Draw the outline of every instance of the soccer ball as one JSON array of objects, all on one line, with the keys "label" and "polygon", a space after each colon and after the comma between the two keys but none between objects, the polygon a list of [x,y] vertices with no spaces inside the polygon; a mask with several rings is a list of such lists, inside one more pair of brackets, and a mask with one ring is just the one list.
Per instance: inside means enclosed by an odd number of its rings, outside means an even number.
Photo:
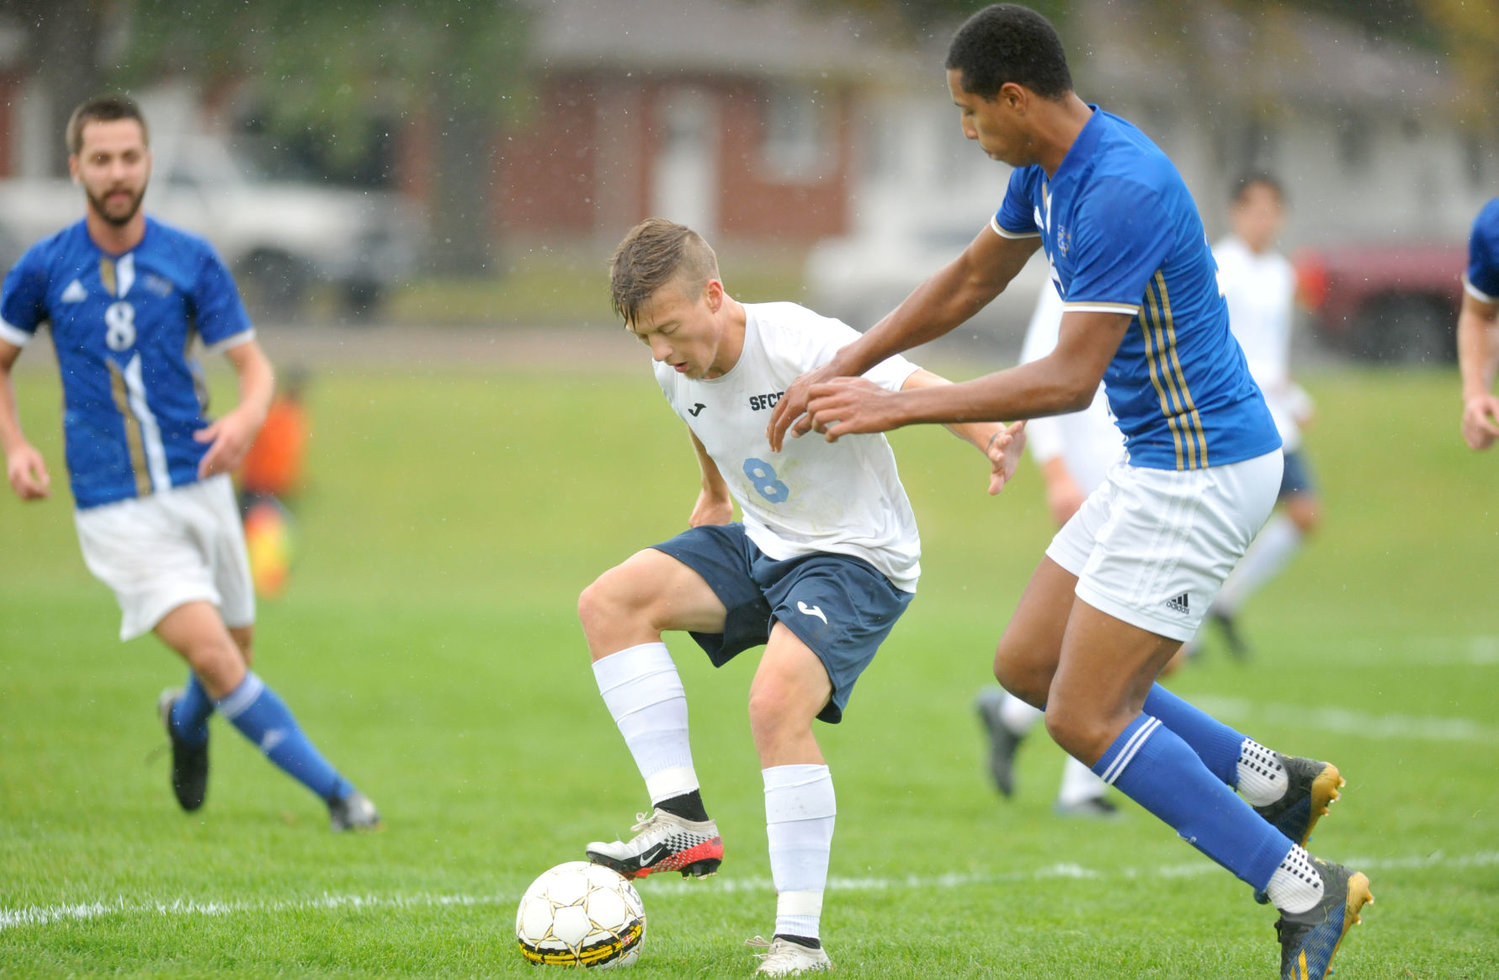
[{"label": "soccer ball", "polygon": [[562,863],[542,873],[529,887],[519,903],[516,920],[516,934],[521,955],[534,964],[611,968],[633,964],[642,946],[646,929],[646,916],[642,900],[630,881],[611,869],[583,861]]}]

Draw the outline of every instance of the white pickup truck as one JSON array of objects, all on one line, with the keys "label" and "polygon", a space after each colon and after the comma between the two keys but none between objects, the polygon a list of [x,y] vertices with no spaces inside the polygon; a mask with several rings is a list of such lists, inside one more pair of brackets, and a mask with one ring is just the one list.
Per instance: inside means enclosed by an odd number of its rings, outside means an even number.
[{"label": "white pickup truck", "polygon": [[[301,310],[311,288],[320,282],[333,286],[341,311],[364,317],[374,310],[388,287],[409,277],[415,271],[424,231],[423,217],[413,202],[399,194],[293,182],[259,180],[249,177],[224,142],[212,137],[180,137],[164,145],[153,140],[153,172],[144,207],[152,216],[207,237],[234,273],[252,314],[263,319],[290,318]],[[66,179],[19,179],[0,181],[0,269],[7,270],[23,249],[82,217],[85,204],[81,189]]]}]

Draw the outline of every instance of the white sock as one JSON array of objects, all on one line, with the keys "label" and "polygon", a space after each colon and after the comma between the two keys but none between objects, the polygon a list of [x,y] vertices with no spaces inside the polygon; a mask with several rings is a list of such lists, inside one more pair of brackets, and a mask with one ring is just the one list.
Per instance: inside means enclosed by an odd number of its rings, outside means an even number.
[{"label": "white sock", "polygon": [[836,812],[836,801],[829,766],[798,764],[763,769],[769,857],[777,899],[775,934],[820,939],[819,926],[823,895],[826,884]]},{"label": "white sock", "polygon": [[600,691],[646,783],[652,804],[699,789],[690,749],[686,698],[680,677],[664,643],[654,642],[628,648],[594,661],[593,668]]},{"label": "white sock", "polygon": [[1248,597],[1282,570],[1300,547],[1302,534],[1292,519],[1282,512],[1277,512],[1260,531],[1224,583],[1213,603],[1215,609],[1232,616]]},{"label": "white sock", "polygon": [[1062,781],[1056,802],[1064,806],[1080,803],[1087,800],[1100,798],[1105,795],[1107,784],[1085,764],[1068,755],[1065,763]]},{"label": "white sock", "polygon": [[999,716],[1003,724],[1016,736],[1024,736],[1044,717],[1044,711],[1016,696],[1007,692],[1000,706]]},{"label": "white sock", "polygon": [[1235,787],[1242,798],[1252,806],[1265,806],[1280,800],[1284,795],[1288,786],[1287,771],[1275,752],[1246,737],[1241,745],[1237,768],[1238,779]]},{"label": "white sock", "polygon": [[1323,880],[1310,862],[1307,852],[1301,846],[1294,846],[1276,869],[1266,889],[1266,893],[1274,906],[1284,912],[1299,913],[1308,911],[1322,899],[1324,892]]}]

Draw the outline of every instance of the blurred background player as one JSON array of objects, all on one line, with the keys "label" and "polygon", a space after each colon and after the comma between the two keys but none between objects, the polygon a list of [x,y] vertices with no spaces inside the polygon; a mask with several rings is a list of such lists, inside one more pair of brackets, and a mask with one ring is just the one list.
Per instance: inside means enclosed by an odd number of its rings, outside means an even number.
[{"label": "blurred background player", "polygon": [[[1250,651],[1235,618],[1248,597],[1283,570],[1319,523],[1321,505],[1302,441],[1301,428],[1313,418],[1312,399],[1291,378],[1290,365],[1297,282],[1291,262],[1275,248],[1286,219],[1286,201],[1282,186],[1272,174],[1254,173],[1239,179],[1228,212],[1231,233],[1214,246],[1220,284],[1229,309],[1229,326],[1244,352],[1251,375],[1261,389],[1283,443],[1284,467],[1275,511],[1225,581],[1207,615],[1220,632],[1232,656],[1243,659]],[[1188,657],[1198,650],[1201,634],[1188,644]]]},{"label": "blurred background player", "polygon": [[306,370],[292,369],[284,373],[260,431],[248,450],[239,471],[239,507],[243,519],[252,578],[258,595],[272,599],[284,593],[295,546],[295,499],[301,489],[303,466],[310,429],[304,398],[307,378]]},{"label": "blurred background player", "polygon": [[1499,198],[1494,198],[1480,211],[1473,224],[1469,245],[1469,264],[1463,275],[1464,294],[1458,322],[1458,346],[1464,407],[1462,419],[1462,434],[1469,447],[1475,450],[1488,449],[1499,435],[1499,399],[1492,391],[1499,362]]},{"label": "blurred background player", "polygon": [[[588,858],[632,878],[673,870],[690,877],[715,874],[724,854],[723,842],[705,807],[691,752],[685,691],[662,632],[688,631],[716,667],[752,647],[765,646],[749,692],[749,723],[762,770],[770,865],[778,899],[772,941],[756,938],[762,976],[787,976],[830,968],[819,930],[836,813],[833,777],[812,730],[813,721],[840,723],[853,686],[911,600],[921,571],[919,531],[885,437],[857,437],[833,446],[811,438],[773,454],[766,440],[766,420],[785,386],[859,336],[852,328],[792,303],[740,304],[726,293],[712,249],[695,231],[658,217],[635,226],[620,243],[611,261],[611,302],[630,332],[650,349],[657,383],[687,428],[701,470],[701,488],[687,530],[601,574],[580,596],[579,612],[599,690],[645,781],[652,809],[638,816],[631,839],[587,844]],[[993,422],[951,427],[985,454],[991,468],[990,493],[998,492],[1017,464],[1005,451],[1011,432]],[[867,376],[891,391],[947,384],[901,356],[872,367]]]},{"label": "blurred background player", "polygon": [[[11,485],[22,501],[47,498],[51,481],[44,459],[21,431],[11,373],[14,361],[44,323],[50,324],[63,385],[66,456],[81,549],[90,571],[114,591],[122,612],[121,641],[152,631],[191,667],[185,689],[164,691],[157,704],[173,750],[172,788],[180,807],[189,812],[203,806],[208,776],[208,719],[216,709],[272,761],[324,801],[334,830],[375,827],[380,821],[374,805],[319,754],[280,698],[251,670],[254,598],[230,476],[265,417],[275,382],[228,270],[204,240],[147,217],[141,208],[152,168],[146,122],[133,100],[106,95],[86,101],[72,113],[66,132],[70,172],[87,199],[85,218],[31,247],[6,276],[0,299],[0,437]],[[206,419],[188,344],[195,335],[230,362],[239,379],[239,404],[214,422]]]},{"label": "blurred background player", "polygon": [[[1109,410],[1102,385],[1090,405],[1082,411],[1030,420],[1027,425],[1027,450],[1043,476],[1047,506],[1054,523],[1060,528],[1073,515],[1088,495],[1103,483],[1108,470],[1123,454],[1123,439]],[[1044,711],[994,685],[979,694],[975,706],[989,738],[989,763],[991,776],[999,792],[1008,798],[1014,793],[1014,760],[1022,741],[1044,717]],[[1107,785],[1085,764],[1067,754],[1054,810],[1059,815],[1109,818],[1118,814],[1116,805],[1107,798]],[[1024,338],[1019,362],[1027,363],[1048,355],[1056,346],[1064,304],[1050,280],[1041,289]]]}]

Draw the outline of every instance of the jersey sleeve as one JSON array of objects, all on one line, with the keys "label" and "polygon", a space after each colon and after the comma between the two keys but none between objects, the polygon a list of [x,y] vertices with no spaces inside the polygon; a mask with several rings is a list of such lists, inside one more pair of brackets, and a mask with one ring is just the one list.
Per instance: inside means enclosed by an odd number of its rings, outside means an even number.
[{"label": "jersey sleeve", "polygon": [[992,229],[1006,238],[1025,238],[1039,236],[1040,232],[1036,225],[1036,203],[1034,199],[1035,175],[1031,171],[1035,168],[1021,168],[1011,173],[1005,199],[991,222]]},{"label": "jersey sleeve", "polygon": [[1494,199],[1482,209],[1474,223],[1469,243],[1469,264],[1464,276],[1464,286],[1469,293],[1482,302],[1499,302],[1499,199]]},{"label": "jersey sleeve", "polygon": [[34,335],[40,324],[48,319],[46,304],[47,276],[36,257],[36,250],[26,252],[6,276],[0,291],[0,339],[18,347],[25,346]]},{"label": "jersey sleeve", "polygon": [[200,262],[194,295],[197,317],[197,329],[206,347],[212,350],[220,350],[235,346],[253,338],[253,327],[231,275],[218,254],[210,247],[205,246]]},{"label": "jersey sleeve", "polygon": [[1158,217],[1167,214],[1156,192],[1145,183],[1124,179],[1104,179],[1093,185],[1075,220],[1069,245],[1074,255],[1073,272],[1065,300],[1069,310],[1137,314],[1149,280],[1163,265],[1177,229]]}]

